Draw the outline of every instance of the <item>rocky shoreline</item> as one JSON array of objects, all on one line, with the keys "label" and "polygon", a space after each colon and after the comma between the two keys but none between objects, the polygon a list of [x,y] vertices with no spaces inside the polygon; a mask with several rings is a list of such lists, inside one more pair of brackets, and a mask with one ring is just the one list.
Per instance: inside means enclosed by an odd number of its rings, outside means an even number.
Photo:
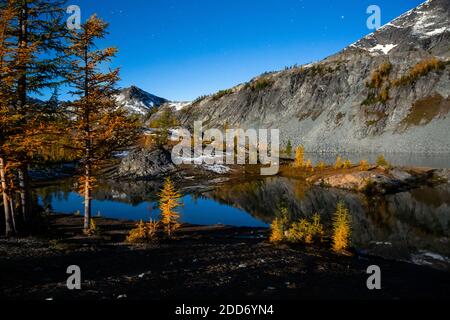
[{"label": "rocky shoreline", "polygon": [[[0,239],[0,295],[1,299],[58,300],[113,300],[120,299],[155,300],[178,299],[201,300],[214,299],[326,299],[330,298],[349,299],[444,299],[449,297],[450,280],[448,273],[407,263],[386,260],[354,252],[347,255],[337,255],[324,246],[272,245],[267,242],[268,230],[261,228],[236,228],[224,226],[198,226],[184,225],[173,240],[164,239],[150,244],[129,244],[123,241],[134,222],[97,218],[97,224],[102,232],[100,236],[88,238],[81,235],[81,217],[61,215],[50,216],[52,234],[46,238]],[[67,266],[76,264],[81,267],[83,279],[82,290],[69,291],[66,287]],[[370,292],[366,285],[367,275],[366,271],[369,265],[381,266],[383,290]]]}]

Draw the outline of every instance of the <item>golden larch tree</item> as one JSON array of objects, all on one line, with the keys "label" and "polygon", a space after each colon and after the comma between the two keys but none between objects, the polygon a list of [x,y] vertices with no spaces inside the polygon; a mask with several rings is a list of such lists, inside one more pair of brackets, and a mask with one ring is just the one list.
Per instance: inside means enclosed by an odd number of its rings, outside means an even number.
[{"label": "golden larch tree", "polygon": [[[0,2],[0,65],[1,77],[0,82],[1,117],[2,135],[0,143],[2,152],[3,170],[9,169],[14,177],[11,181],[16,180],[20,199],[20,211],[22,215],[22,222],[28,227],[32,221],[32,205],[28,175],[28,168],[33,159],[36,151],[42,143],[42,130],[47,127],[44,122],[43,112],[36,100],[29,98],[32,93],[40,93],[43,89],[51,87],[58,81],[65,31],[63,1],[35,0],[20,1],[6,0]],[[9,201],[13,202],[12,189],[6,185],[3,189],[10,193]],[[14,203],[10,203],[10,208],[15,208]]]},{"label": "golden larch tree", "polygon": [[351,219],[350,214],[343,201],[338,203],[336,211],[333,218],[333,234],[332,236],[333,250],[337,252],[347,249],[350,244],[351,232]]},{"label": "golden larch tree", "polygon": [[296,153],[294,165],[295,168],[302,168],[304,165],[305,158],[304,160],[304,158],[305,150],[303,146],[300,146],[296,148]]},{"label": "golden larch tree", "polygon": [[80,192],[84,198],[84,229],[87,233],[90,227],[92,191],[96,181],[94,170],[104,161],[110,158],[113,152],[123,150],[137,139],[138,124],[136,119],[129,118],[123,111],[119,109],[115,97],[117,92],[116,84],[119,79],[119,69],[106,69],[107,65],[111,62],[117,52],[116,48],[97,49],[96,42],[106,36],[107,23],[93,15],[82,25],[80,30],[74,30],[70,32],[67,54],[70,58],[65,75],[68,84],[73,88],[71,94],[79,98],[68,107],[74,115],[74,120],[71,128],[74,136],[74,147],[78,149],[79,154],[83,168],[83,173],[80,178]]},{"label": "golden larch tree", "polygon": [[159,208],[161,212],[161,221],[169,237],[171,237],[174,231],[179,228],[180,225],[179,220],[180,216],[176,209],[182,205],[180,199],[181,195],[176,189],[170,178],[167,178],[161,191],[159,195]]}]

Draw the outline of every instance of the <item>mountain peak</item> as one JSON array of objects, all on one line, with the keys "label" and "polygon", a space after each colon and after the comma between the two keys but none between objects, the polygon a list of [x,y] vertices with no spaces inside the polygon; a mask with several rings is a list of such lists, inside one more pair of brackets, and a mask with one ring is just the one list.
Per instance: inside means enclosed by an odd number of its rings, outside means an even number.
[{"label": "mountain peak", "polygon": [[413,49],[426,51],[432,49],[438,54],[446,49],[439,46],[440,38],[449,34],[450,4],[450,0],[428,0],[417,7],[403,14],[372,33],[353,44],[349,46],[346,50],[356,49],[365,51],[372,55],[385,55],[392,54],[396,52],[404,52]]},{"label": "mountain peak", "polygon": [[154,95],[153,95],[134,85],[127,88],[121,89],[117,95],[117,100],[120,106],[126,110],[130,113],[134,114],[143,115],[147,114],[150,110],[163,104],[169,101],[165,99]]}]

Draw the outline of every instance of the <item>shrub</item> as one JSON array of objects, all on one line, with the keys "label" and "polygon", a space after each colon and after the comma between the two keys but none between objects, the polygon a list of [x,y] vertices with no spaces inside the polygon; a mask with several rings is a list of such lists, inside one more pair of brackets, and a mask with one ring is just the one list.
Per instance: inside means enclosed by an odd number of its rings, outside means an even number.
[{"label": "shrub", "polygon": [[385,159],[384,155],[379,155],[376,162],[377,165],[383,167],[388,167],[390,166],[389,162]]},{"label": "shrub", "polygon": [[295,223],[293,223],[288,233],[288,238],[290,242],[301,242],[310,243],[312,242],[311,233],[312,228],[308,220],[306,219],[301,219],[301,220]]},{"label": "shrub", "polygon": [[144,241],[145,238],[146,240],[146,228],[145,223],[141,220],[137,225],[136,223],[136,227],[129,232],[129,235],[128,235],[126,240],[129,242],[139,242]]},{"label": "shrub", "polygon": [[203,95],[198,97],[192,102],[192,105],[196,105],[200,103],[202,101],[208,97],[207,95]]},{"label": "shrub", "polygon": [[225,96],[233,93],[233,90],[231,89],[227,89],[225,90],[221,90],[215,94],[214,94],[212,98],[215,102],[216,101],[220,99]]},{"label": "shrub", "polygon": [[319,170],[324,170],[326,166],[326,164],[322,161],[321,161],[317,164],[316,168]]},{"label": "shrub", "polygon": [[255,81],[250,84],[250,89],[253,91],[259,91],[268,87],[272,85],[273,83],[273,81],[269,79],[265,78],[261,78]]},{"label": "shrub", "polygon": [[92,218],[91,217],[89,225],[89,229],[86,231],[86,235],[91,236],[97,235],[99,234],[99,230],[94,219]]},{"label": "shrub", "polygon": [[126,240],[131,243],[150,242],[156,239],[158,226],[159,224],[158,222],[151,220],[147,223],[145,223],[141,220],[137,225],[136,223],[136,227],[130,231],[128,235]]},{"label": "shrub", "polygon": [[369,164],[367,160],[361,160],[359,166],[360,166],[360,170],[363,171],[367,171],[369,168]]},{"label": "shrub", "polygon": [[350,215],[348,210],[343,202],[339,202],[333,219],[333,233],[332,237],[333,249],[336,253],[337,252],[347,249],[350,243],[351,231],[350,219]]},{"label": "shrub", "polygon": [[389,76],[392,69],[392,65],[389,61],[385,61],[387,62],[382,63],[377,69],[372,72],[370,80],[369,84],[367,85],[371,88],[381,88],[382,85],[384,81],[388,79]]},{"label": "shrub", "polygon": [[383,103],[386,103],[389,99],[389,86],[383,86],[379,95],[379,101]]},{"label": "shrub", "polygon": [[314,168],[311,160],[307,160],[304,166],[305,169],[310,171],[313,172],[314,170]]},{"label": "shrub", "polygon": [[282,242],[285,238],[285,235],[286,227],[288,223],[287,213],[287,209],[283,207],[280,211],[280,216],[275,219],[274,220],[271,225],[271,234],[269,240],[272,243],[278,243]]},{"label": "shrub", "polygon": [[388,61],[381,64],[377,69],[372,72],[371,76],[370,81],[366,84],[368,88],[372,89],[368,94],[367,98],[362,102],[362,105],[371,105],[380,102],[384,104],[389,100],[389,92],[391,83],[389,79],[390,74],[392,69],[392,64]]},{"label": "shrub", "polygon": [[322,241],[324,234],[324,229],[322,223],[321,225],[320,216],[316,213],[313,217],[311,222],[306,219],[302,219],[291,226],[288,233],[288,237],[289,241],[294,242],[302,242],[306,244],[310,244],[314,243],[314,241],[318,240]]},{"label": "shrub", "polygon": [[445,63],[441,61],[435,57],[426,58],[421,61],[412,67],[408,72],[408,73],[403,76],[399,79],[394,81],[394,85],[398,86],[403,85],[409,85],[413,83],[430,72],[440,70],[445,68]]},{"label": "shrub", "polygon": [[340,169],[342,168],[344,164],[343,165],[342,158],[339,156],[338,155],[335,163],[335,169]]},{"label": "shrub", "polygon": [[294,165],[295,168],[303,168],[304,164],[304,156],[305,150],[303,146],[299,146],[296,150],[296,155]]},{"label": "shrub", "polygon": [[344,162],[343,167],[345,169],[350,169],[352,165],[351,161],[348,159]]}]

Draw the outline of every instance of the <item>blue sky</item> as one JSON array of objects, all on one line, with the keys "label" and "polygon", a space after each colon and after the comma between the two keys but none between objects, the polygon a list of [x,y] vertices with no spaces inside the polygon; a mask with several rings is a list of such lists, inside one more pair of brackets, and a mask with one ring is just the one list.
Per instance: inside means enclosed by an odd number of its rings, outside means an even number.
[{"label": "blue sky", "polygon": [[99,46],[117,46],[120,52],[113,65],[121,67],[121,86],[136,85],[149,92],[173,100],[188,100],[242,83],[266,71],[278,70],[294,64],[302,64],[321,59],[336,52],[372,31],[366,28],[366,9],[370,4],[380,5],[382,25],[424,1],[425,0],[347,0],[335,1],[313,0],[130,0],[69,0],[68,4],[75,4],[81,7],[83,21],[94,12],[110,23],[110,34]]}]

